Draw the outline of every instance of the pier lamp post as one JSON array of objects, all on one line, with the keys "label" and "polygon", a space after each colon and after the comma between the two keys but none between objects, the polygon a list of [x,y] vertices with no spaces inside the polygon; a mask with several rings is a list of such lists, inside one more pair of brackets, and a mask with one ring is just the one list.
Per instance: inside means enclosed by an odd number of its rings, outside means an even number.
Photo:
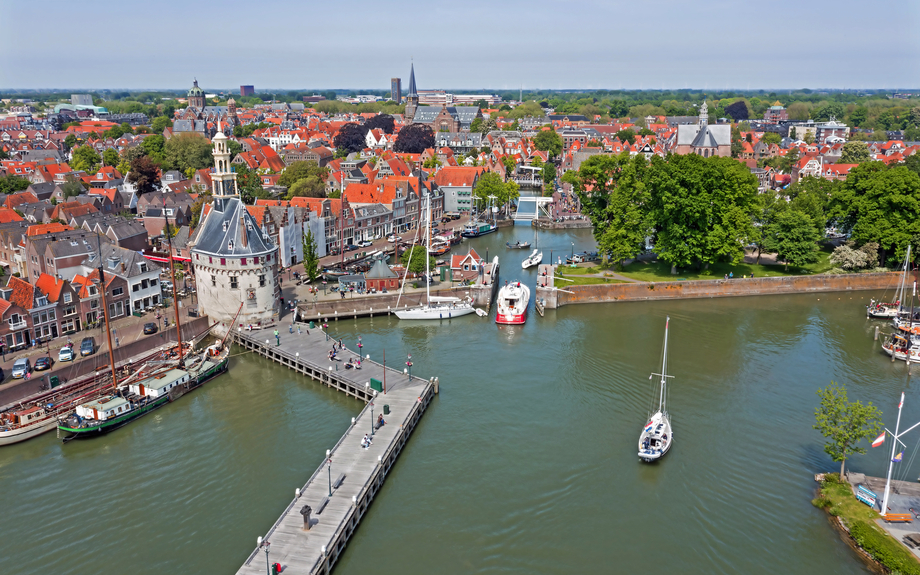
[{"label": "pier lamp post", "polygon": [[371,435],[373,436],[375,435],[374,414],[374,407],[373,398],[370,403],[371,415]]},{"label": "pier lamp post", "polygon": [[324,291],[324,295],[326,295],[326,291],[327,283],[324,279],[322,283]]},{"label": "pier lamp post", "polygon": [[[574,242],[571,243],[572,249],[572,259],[574,260]],[[574,261],[572,262],[574,263]]]},{"label": "pier lamp post", "polygon": [[331,454],[331,450],[326,449],[326,454],[327,461],[328,477],[328,488],[329,486],[328,493],[329,497],[333,496],[332,495],[331,486],[331,467],[332,463]]},{"label": "pier lamp post", "polygon": [[264,550],[266,561],[267,575],[271,575],[271,570],[269,560],[270,541],[264,540],[261,536],[256,539],[260,549]]}]

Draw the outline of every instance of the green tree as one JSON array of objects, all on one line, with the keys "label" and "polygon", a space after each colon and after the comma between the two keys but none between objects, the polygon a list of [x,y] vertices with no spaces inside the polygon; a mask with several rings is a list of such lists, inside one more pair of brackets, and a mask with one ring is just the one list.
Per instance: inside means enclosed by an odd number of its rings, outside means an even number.
[{"label": "green tree", "polygon": [[781,139],[780,135],[774,132],[766,132],[760,140],[765,144],[770,145],[775,144],[779,145],[781,143]]},{"label": "green tree", "polygon": [[268,193],[262,187],[260,177],[258,172],[254,170],[250,170],[245,164],[237,164],[235,167],[237,185],[242,201],[247,204],[254,204],[256,199],[266,199],[270,197]]},{"label": "green tree", "polygon": [[868,118],[868,111],[866,107],[862,106],[857,106],[849,116],[849,124],[853,127],[859,127],[863,126],[866,122]]},{"label": "green tree", "polygon": [[859,164],[865,162],[871,161],[870,153],[865,142],[852,141],[844,144],[841,153],[838,163],[843,164]]},{"label": "green tree", "polygon": [[489,196],[494,196],[493,201],[493,205],[498,206],[503,206],[508,202],[519,197],[518,185],[513,182],[506,182],[502,181],[501,177],[492,172],[488,172],[479,177],[473,189],[472,195],[476,202],[477,206],[481,209],[487,205],[489,200]]},{"label": "green tree", "polygon": [[200,220],[204,205],[212,203],[213,197],[209,191],[204,193],[201,193],[191,207],[191,219],[190,224],[191,228],[196,228]]},{"label": "green tree", "polygon": [[173,124],[169,118],[165,116],[161,116],[154,119],[151,124],[151,129],[153,133],[158,134],[162,134],[167,127],[171,127]]},{"label": "green tree", "polygon": [[321,198],[326,197],[325,182],[315,176],[311,176],[296,181],[288,190],[287,199],[291,199],[294,197],[306,197]]},{"label": "green tree", "polygon": [[102,156],[104,164],[108,166],[117,166],[119,162],[119,156],[117,151],[113,149],[109,148],[104,151]]},{"label": "green tree", "polygon": [[563,148],[563,142],[561,136],[553,130],[542,130],[535,136],[533,141],[534,145],[538,150],[548,152],[552,156],[558,156],[561,152]]},{"label": "green tree", "polygon": [[[165,164],[166,160],[166,139],[161,135],[155,134],[146,137],[137,148],[128,148],[125,152],[126,158],[129,162],[134,158],[130,155],[133,150],[139,150],[150,157],[151,161],[159,165]],[[135,151],[134,154],[139,153]]]},{"label": "green tree", "polygon": [[[407,249],[401,256],[400,261],[409,273],[418,274],[424,273],[426,269],[426,264],[425,259],[427,251],[425,246],[415,245],[409,250]],[[428,267],[432,270],[435,266],[435,258],[428,256]]]},{"label": "green tree", "polygon": [[77,143],[77,137],[73,134],[68,134],[64,140],[64,146],[67,151],[71,150]]},{"label": "green tree", "polygon": [[812,114],[812,118],[817,122],[821,122],[829,120],[832,117],[842,120],[845,115],[845,109],[842,104],[835,102],[829,102],[815,109]]},{"label": "green tree", "polygon": [[836,220],[839,227],[851,233],[851,239],[860,245],[876,241],[883,250],[882,264],[886,264],[890,255],[896,260],[902,258],[913,235],[920,233],[920,176],[903,165],[898,165],[888,168],[881,162],[866,162],[850,170],[846,179],[833,195],[829,204],[828,215]]},{"label": "green tree", "polygon": [[317,245],[311,229],[308,226],[306,232],[302,237],[302,241],[304,264],[305,273],[308,275],[311,283],[315,282],[318,278],[320,274],[319,269],[319,258],[317,254]]},{"label": "green tree", "polygon": [[756,207],[758,182],[745,165],[730,158],[715,157],[703,158],[697,155],[671,155],[667,161],[657,156],[653,157],[645,179],[650,195],[650,207],[656,233],[656,249],[660,259],[672,265],[672,271],[693,264],[706,266],[719,260],[736,261],[744,256],[744,246],[757,236],[752,223]]},{"label": "green tree", "polygon": [[298,181],[312,177],[324,182],[328,176],[328,169],[322,168],[314,161],[302,161],[294,162],[285,168],[278,180],[278,185],[290,188]]},{"label": "green tree", "polygon": [[651,217],[648,208],[648,191],[643,180],[647,167],[644,156],[638,155],[631,159],[628,151],[618,155],[594,155],[585,160],[578,171],[569,171],[565,175],[574,174],[574,187],[582,205],[582,210],[592,221],[595,239],[601,252],[613,262],[618,262],[638,255],[642,250],[645,238],[652,235]]},{"label": "green tree", "polygon": [[635,137],[636,135],[634,131],[630,129],[624,129],[616,132],[615,137],[621,142],[627,142],[631,145],[635,143]]},{"label": "green tree", "polygon": [[6,175],[4,176],[0,176],[0,193],[5,194],[10,194],[27,189],[32,184],[28,179],[13,175]]},{"label": "green tree", "polygon": [[544,184],[549,185],[555,181],[557,173],[556,169],[554,164],[550,163],[545,163],[542,167],[542,177]]},{"label": "green tree", "polygon": [[[213,166],[213,160],[211,143],[201,135],[187,132],[175,135],[168,140],[165,145],[165,162],[164,169],[175,169],[183,172],[189,168],[196,170]],[[148,139],[157,136],[149,136]]]},{"label": "green tree", "polygon": [[506,178],[514,175],[517,166],[517,162],[514,157],[508,155],[502,156],[502,164],[504,165]]},{"label": "green tree", "polygon": [[76,171],[83,171],[89,174],[95,173],[101,160],[99,154],[91,147],[87,145],[79,147],[74,150],[70,164],[71,168]]},{"label": "green tree", "polygon": [[774,221],[763,232],[763,247],[768,251],[776,252],[778,259],[784,261],[786,270],[789,264],[800,266],[817,261],[819,250],[817,242],[821,239],[822,235],[810,217],[803,212],[793,209],[787,209],[779,212]]},{"label": "green tree", "polygon": [[68,177],[65,183],[61,185],[61,188],[65,201],[69,198],[78,196],[84,193],[86,190],[81,181],[73,177]]},{"label": "green tree", "polygon": [[823,450],[836,462],[840,462],[840,478],[844,477],[844,468],[847,457],[852,454],[864,454],[866,449],[857,445],[864,439],[873,438],[882,429],[881,412],[871,402],[865,405],[858,401],[849,402],[846,387],[832,382],[827,388],[818,390],[817,394],[820,398],[820,405],[815,411],[816,423],[813,428],[820,431],[823,436],[828,439]]},{"label": "green tree", "polygon": [[482,133],[483,131],[484,119],[477,117],[471,123],[470,128],[470,132],[477,132]]},{"label": "green tree", "polygon": [[433,169],[441,166],[442,164],[440,160],[439,160],[437,156],[431,156],[423,163],[423,167],[427,169]]}]

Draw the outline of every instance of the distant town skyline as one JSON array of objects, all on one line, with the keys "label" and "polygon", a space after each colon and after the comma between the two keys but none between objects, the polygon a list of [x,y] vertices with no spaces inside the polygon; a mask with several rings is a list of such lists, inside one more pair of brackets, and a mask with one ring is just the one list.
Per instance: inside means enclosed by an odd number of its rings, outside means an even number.
[{"label": "distant town skyline", "polygon": [[[394,7],[358,0],[348,5],[229,0],[218,4],[196,1],[164,0],[156,5],[87,0],[81,3],[55,3],[54,9],[38,11],[29,3],[0,3],[0,20],[10,23],[0,41],[7,66],[0,67],[0,89],[184,89],[197,77],[204,90],[238,90],[241,84],[254,84],[257,90],[388,89],[391,77],[408,78],[410,62],[414,59],[419,89],[511,90],[550,89],[694,89],[710,90],[855,89],[910,89],[920,76],[920,36],[912,32],[920,22],[920,3],[899,0],[880,5],[858,0],[796,2],[781,0],[770,5],[717,1],[690,3],[667,0],[628,4],[597,2],[546,3],[515,0],[498,4],[474,1],[456,9],[412,1]],[[871,32],[896,42],[866,41]]]}]

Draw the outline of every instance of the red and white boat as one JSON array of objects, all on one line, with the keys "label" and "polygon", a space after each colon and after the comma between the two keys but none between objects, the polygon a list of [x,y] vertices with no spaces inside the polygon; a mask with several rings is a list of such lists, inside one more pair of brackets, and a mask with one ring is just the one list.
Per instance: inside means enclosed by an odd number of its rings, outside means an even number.
[{"label": "red and white boat", "polygon": [[496,324],[520,325],[525,323],[527,310],[529,304],[530,294],[529,288],[525,285],[516,281],[502,287],[499,291],[497,297],[497,307]]}]

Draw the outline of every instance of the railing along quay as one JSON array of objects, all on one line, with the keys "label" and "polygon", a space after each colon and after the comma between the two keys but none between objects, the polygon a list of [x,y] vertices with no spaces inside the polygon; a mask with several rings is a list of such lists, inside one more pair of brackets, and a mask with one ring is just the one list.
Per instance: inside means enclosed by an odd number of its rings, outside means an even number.
[{"label": "railing along quay", "polygon": [[[438,390],[438,379],[425,380],[366,359],[361,361],[361,369],[337,370],[327,355],[335,340],[320,329],[308,329],[308,324],[297,324],[301,331],[280,330],[277,338],[272,330],[238,330],[230,337],[241,346],[367,403],[360,413],[352,419],[343,435],[303,486],[295,490],[294,497],[238,571],[238,575],[261,575],[277,562],[285,574],[330,573],[413,431]],[[361,445],[365,434],[373,436],[373,442],[367,449]],[[382,415],[387,423],[380,428],[375,425],[377,415]],[[358,357],[344,348],[339,354],[343,357]],[[386,386],[382,385],[386,372]]]}]

